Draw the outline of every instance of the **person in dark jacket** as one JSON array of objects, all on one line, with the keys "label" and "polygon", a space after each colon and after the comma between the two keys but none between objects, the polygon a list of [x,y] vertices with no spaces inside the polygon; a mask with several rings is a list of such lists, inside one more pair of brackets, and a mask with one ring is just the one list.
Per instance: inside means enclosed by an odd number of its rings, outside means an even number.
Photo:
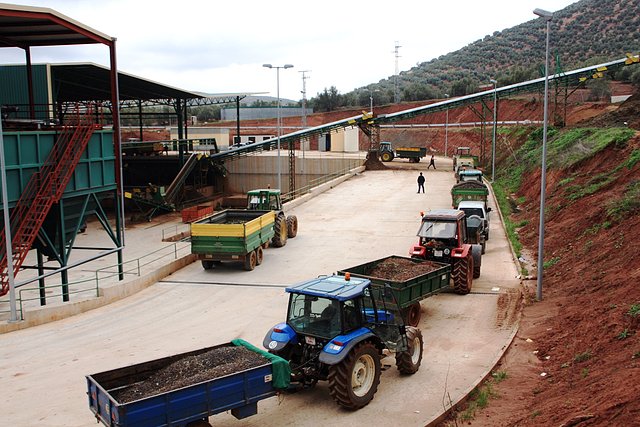
[{"label": "person in dark jacket", "polygon": [[421,189],[423,193],[425,193],[425,189],[424,185],[425,181],[425,177],[423,175],[421,171],[417,179],[418,187],[418,189],[417,194],[418,192],[419,194]]},{"label": "person in dark jacket", "polygon": [[435,163],[435,159],[433,154],[430,159],[430,162],[427,169],[429,169],[432,165],[435,170],[436,168]]}]

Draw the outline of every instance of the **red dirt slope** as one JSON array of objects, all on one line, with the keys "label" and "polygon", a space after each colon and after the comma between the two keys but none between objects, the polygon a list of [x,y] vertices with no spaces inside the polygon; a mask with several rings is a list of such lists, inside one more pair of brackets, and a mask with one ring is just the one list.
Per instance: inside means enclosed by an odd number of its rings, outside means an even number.
[{"label": "red dirt slope", "polygon": [[[519,332],[498,370],[507,372],[507,379],[491,386],[497,396],[466,425],[475,426],[639,426],[640,422],[640,270],[636,256],[640,253],[640,218],[639,214],[640,161],[615,170],[632,156],[640,154],[640,133],[624,147],[610,146],[598,155],[566,171],[550,171],[548,175],[545,260],[550,265],[545,271],[542,302],[535,302],[535,280],[525,282],[525,306]],[[539,188],[539,172],[527,178],[516,196],[526,198],[519,214],[513,216],[515,222],[530,221],[520,231],[521,240],[534,259],[537,252]],[[599,175],[616,178],[595,193],[572,201],[569,197],[569,185],[583,188],[591,183],[590,178]],[[637,111],[640,101],[637,96],[615,112],[595,119],[586,125],[616,125],[629,112]],[[629,212],[621,217],[612,214],[611,209],[620,206],[626,194]],[[535,275],[535,267],[528,270]],[[634,120],[633,112],[627,119]],[[448,420],[447,425],[457,424]]]}]

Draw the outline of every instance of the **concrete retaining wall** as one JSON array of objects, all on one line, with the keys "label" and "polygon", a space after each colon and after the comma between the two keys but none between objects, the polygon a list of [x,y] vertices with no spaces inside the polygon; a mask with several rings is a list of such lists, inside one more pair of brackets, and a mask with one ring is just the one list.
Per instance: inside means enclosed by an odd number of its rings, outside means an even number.
[{"label": "concrete retaining wall", "polygon": [[[278,158],[274,151],[273,156],[253,156],[245,157],[226,163],[225,167],[229,172],[226,182],[226,191],[233,193],[244,193],[252,189],[269,187],[278,189]],[[296,155],[296,189],[302,189],[309,186],[314,186],[314,181],[326,176],[343,172],[361,166],[365,159],[351,158],[301,158],[300,153]],[[289,192],[289,159],[287,150],[281,150],[280,162],[282,187],[283,194]]]}]

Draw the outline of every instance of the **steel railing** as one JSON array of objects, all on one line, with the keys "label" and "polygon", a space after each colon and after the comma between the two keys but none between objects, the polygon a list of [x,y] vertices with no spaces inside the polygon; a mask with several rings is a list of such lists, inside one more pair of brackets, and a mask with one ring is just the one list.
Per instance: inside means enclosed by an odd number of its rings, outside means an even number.
[{"label": "steel railing", "polygon": [[[183,256],[190,254],[190,244],[183,242],[175,242],[141,257],[97,269],[91,276],[76,280],[67,284],[69,290],[64,294],[62,283],[43,287],[37,286],[23,286],[18,290],[17,300],[19,320],[24,320],[25,306],[33,302],[41,300],[40,291],[47,292],[47,298],[66,295],[84,295],[88,298],[99,297],[101,288],[107,284],[117,282],[120,275],[120,266],[122,268],[124,275],[139,277],[152,272],[160,266],[165,265],[167,258],[176,260]],[[0,301],[0,315],[10,313],[9,301]],[[6,310],[2,307],[6,305]],[[162,264],[158,265],[161,260]]]}]

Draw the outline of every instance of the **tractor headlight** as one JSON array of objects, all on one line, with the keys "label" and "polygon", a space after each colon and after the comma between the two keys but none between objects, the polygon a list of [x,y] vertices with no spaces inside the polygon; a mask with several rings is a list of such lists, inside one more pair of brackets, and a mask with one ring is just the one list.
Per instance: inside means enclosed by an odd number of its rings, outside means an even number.
[{"label": "tractor headlight", "polygon": [[444,254],[447,255],[449,255],[451,252],[449,248],[445,248],[444,250]]}]

